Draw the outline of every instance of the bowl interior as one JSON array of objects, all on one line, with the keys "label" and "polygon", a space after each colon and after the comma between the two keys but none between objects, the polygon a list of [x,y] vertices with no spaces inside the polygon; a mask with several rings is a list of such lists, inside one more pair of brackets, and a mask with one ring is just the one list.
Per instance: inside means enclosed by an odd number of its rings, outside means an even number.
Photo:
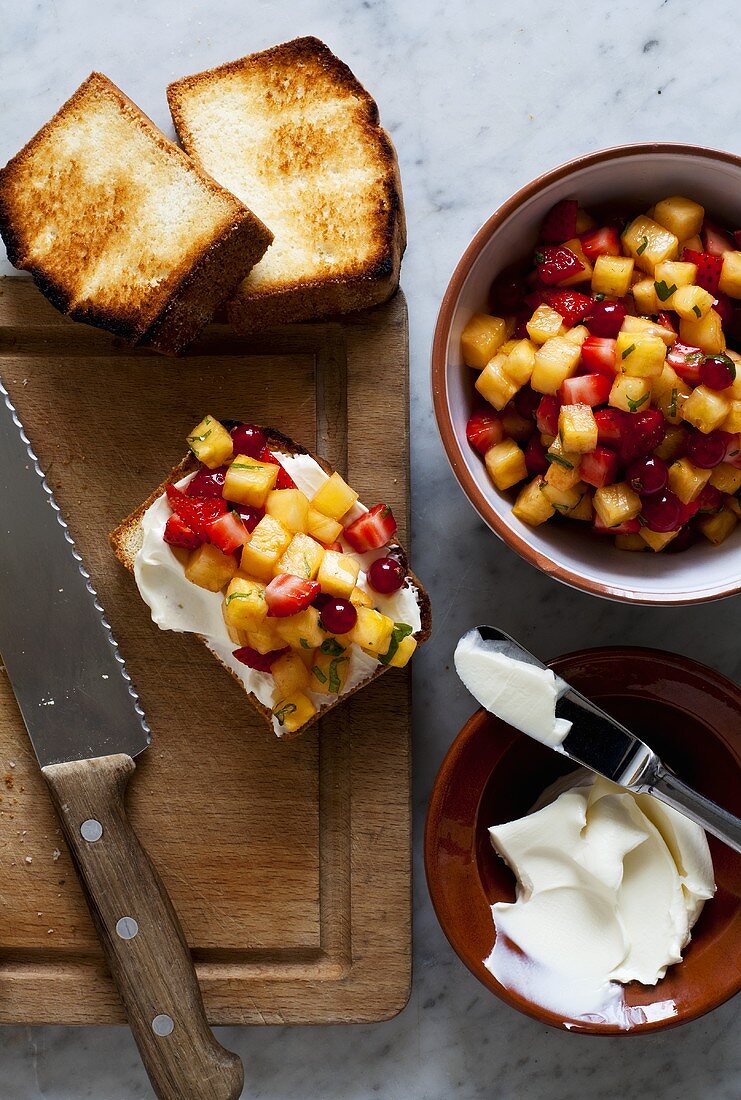
[{"label": "bowl interior", "polygon": [[[494,902],[515,900],[515,877],[493,851],[487,827],[526,814],[545,788],[574,765],[480,710],[461,732],[441,770],[431,802],[426,839],[426,860],[431,896],[444,931],[461,958],[486,986],[522,1011],[554,1026],[595,1034],[631,1034],[685,1022],[722,1003],[741,988],[741,858],[713,838],[709,838],[718,890],[713,900],[705,905],[681,964],[673,967],[656,987],[627,985],[625,998],[635,1025],[628,1033],[612,1025],[563,1018],[502,987],[483,964],[496,939],[490,908]],[[741,691],[695,663],[645,650],[593,650],[554,662],[555,670],[644,738],[680,776],[732,811],[741,813],[739,770],[741,763]]]},{"label": "bowl interior", "polygon": [[544,570],[573,585],[614,598],[656,603],[690,602],[729,594],[741,589],[738,534],[716,548],[704,540],[681,554],[632,554],[614,549],[609,538],[601,541],[572,525],[529,527],[511,515],[512,499],[494,488],[481,461],[465,440],[465,427],[474,399],[475,374],[461,362],[460,335],[472,314],[485,308],[490,281],[507,265],[526,254],[535,245],[537,226],[550,207],[562,198],[577,198],[585,208],[615,201],[641,210],[669,194],[685,194],[702,203],[710,213],[741,226],[741,160],[727,154],[705,155],[700,151],[649,151],[631,147],[606,152],[554,171],[511,200],[479,233],[462,260],[454,276],[441,311],[435,343],[436,372],[444,371],[444,385],[436,377],[438,420],[448,455],[459,481],[486,522],[520,552]]}]

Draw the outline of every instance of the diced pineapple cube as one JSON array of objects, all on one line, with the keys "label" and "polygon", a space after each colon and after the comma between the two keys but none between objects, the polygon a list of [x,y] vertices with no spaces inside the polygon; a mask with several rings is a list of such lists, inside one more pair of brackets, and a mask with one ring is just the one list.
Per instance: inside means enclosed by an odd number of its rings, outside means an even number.
[{"label": "diced pineapple cube", "polygon": [[388,667],[393,667],[402,668],[406,666],[411,658],[417,647],[417,641],[413,635],[407,635],[398,642],[397,648],[393,656],[387,662]]},{"label": "diced pineapple cube", "polygon": [[724,508],[720,513],[699,517],[698,526],[707,539],[716,546],[722,543],[734,530],[738,522],[738,517],[733,511]]},{"label": "diced pineapple cube", "polygon": [[318,542],[302,532],[297,532],[292,538],[288,546],[274,566],[274,575],[291,574],[307,580],[315,579],[326,551]]},{"label": "diced pineapple cube", "polygon": [[717,488],[723,493],[736,494],[741,487],[741,469],[735,467],[725,461],[710,471],[711,475],[709,479],[709,483]]},{"label": "diced pineapple cube", "polygon": [[511,339],[508,340],[498,349],[501,354],[508,356],[514,348],[519,341]]},{"label": "diced pineapple cube", "polygon": [[346,598],[350,597],[355,586],[360,568],[359,562],[348,554],[327,550],[324,555],[316,578],[325,594]]},{"label": "diced pineapple cube", "polygon": [[373,607],[373,601],[369,594],[362,589],[356,586],[353,590],[350,596],[350,602],[357,607]]},{"label": "diced pineapple cube", "polygon": [[678,384],[670,389],[664,390],[659,394],[655,396],[655,405],[663,414],[666,420],[673,425],[679,425],[683,418],[684,406],[692,388],[680,380]]},{"label": "diced pineapple cube", "polygon": [[673,196],[662,200],[655,205],[653,216],[655,221],[673,234],[680,240],[699,234],[705,214],[704,208],[700,204],[681,196]]},{"label": "diced pineapple cube", "polygon": [[265,597],[265,585],[257,581],[236,575],[230,582],[226,592],[224,607],[224,618],[232,626],[239,630],[245,631],[258,628],[267,615],[268,608]]},{"label": "diced pineapple cube", "polygon": [[537,526],[547,521],[554,513],[554,507],[543,491],[545,483],[541,478],[537,477],[521,489],[513,507],[513,515],[530,526]]},{"label": "diced pineapple cube", "polygon": [[599,255],[595,262],[591,283],[591,288],[594,295],[600,293],[610,297],[624,297],[630,289],[634,265],[634,260],[628,257]]},{"label": "diced pineapple cube", "polygon": [[208,415],[196,426],[187,438],[189,448],[196,458],[210,469],[214,469],[226,463],[231,459],[233,452],[233,446],[231,436],[225,427],[216,419]]},{"label": "diced pineapple cube", "polygon": [[646,378],[631,377],[625,374],[618,374],[613,383],[608,400],[609,405],[627,412],[637,412],[641,409],[648,406],[651,396],[651,389],[650,380]]},{"label": "diced pineapple cube", "polygon": [[265,515],[253,530],[248,543],[243,546],[240,564],[241,571],[265,581],[272,579],[274,566],[291,541],[291,534],[274,517]]},{"label": "diced pineapple cube", "polygon": [[340,520],[358,500],[358,495],[342,478],[338,473],[334,472],[314,495],[310,502],[314,509],[335,520]]},{"label": "diced pineapple cube", "polygon": [[581,347],[590,334],[588,328],[582,324],[567,331],[563,336],[564,339],[570,343],[573,343]]},{"label": "diced pineapple cube", "polygon": [[737,495],[727,497],[726,506],[737,518],[741,518],[741,501]]},{"label": "diced pineapple cube", "polygon": [[356,624],[346,636],[350,642],[357,644],[374,655],[382,655],[386,653],[389,647],[394,626],[393,620],[389,617],[372,608],[358,607],[357,612],[358,616]]},{"label": "diced pineapple cube", "polygon": [[240,638],[244,639],[240,644],[247,645],[263,655],[282,648],[286,645],[275,629],[275,620],[266,617],[258,628],[252,628],[246,631],[239,631]]},{"label": "diced pineapple cube", "polygon": [[490,361],[504,343],[507,337],[507,325],[503,318],[480,313],[473,315],[464,327],[461,337],[461,351],[464,363],[469,367],[480,370]]},{"label": "diced pineapple cube", "polygon": [[597,223],[594,218],[585,211],[578,208],[576,222],[576,230],[577,234],[582,234],[597,227]]},{"label": "diced pineapple cube", "polygon": [[671,307],[682,319],[699,319],[705,316],[711,309],[715,300],[713,295],[701,287],[694,285],[679,287],[672,296]]},{"label": "diced pineapple cube", "polygon": [[497,411],[501,411],[517,392],[519,388],[518,384],[512,380],[505,371],[506,356],[499,354],[490,361],[478,377],[475,384],[476,389]]},{"label": "diced pineapple cube", "polygon": [[523,479],[527,476],[527,468],[523,451],[513,440],[505,440],[486,451],[485,463],[490,476],[496,487],[501,490],[505,490]]},{"label": "diced pineapple cube", "polygon": [[311,669],[311,690],[324,694],[339,695],[346,680],[349,668],[350,658],[349,652],[337,644],[330,653],[320,648],[315,654],[314,664]]},{"label": "diced pineapple cube", "polygon": [[578,237],[565,241],[563,247],[567,248],[574,253],[582,265],[583,269],[560,283],[558,287],[567,287],[578,284],[582,282],[588,281],[592,278],[593,268],[591,262],[586,256],[583,250],[581,242]]},{"label": "diced pineapple cube", "polygon": [[633,284],[632,293],[636,308],[640,313],[655,314],[665,308],[670,308],[669,303],[672,299],[667,296],[668,300],[664,305],[657,296],[656,284],[653,278],[644,278]]},{"label": "diced pineapple cube", "polygon": [[741,400],[737,399],[731,399],[730,404],[729,411],[722,425],[722,430],[734,434],[741,433]]},{"label": "diced pineapple cube", "polygon": [[339,539],[343,529],[340,522],[325,515],[314,508],[310,506],[306,523],[306,533],[326,545],[330,545]]},{"label": "diced pineapple cube", "polygon": [[702,318],[689,320],[684,318],[680,320],[680,338],[683,343],[699,348],[707,354],[716,354],[724,351],[726,347],[721,318],[714,309],[710,309],[708,313]]},{"label": "diced pineapple cube", "polygon": [[[665,430],[664,438],[660,444],[654,449],[654,454],[668,463],[672,462],[681,455],[685,447],[687,431],[681,426],[676,424],[670,424]],[[663,407],[659,402],[659,408]]]},{"label": "diced pineapple cube", "polygon": [[568,518],[580,521],[592,521],[594,512],[592,501],[592,495],[586,488],[578,504],[569,510],[566,514]]},{"label": "diced pineapple cube", "polygon": [[720,427],[726,418],[730,410],[730,401],[720,392],[709,388],[703,385],[698,385],[683,405],[683,418],[699,430],[706,434]]},{"label": "diced pineapple cube", "polygon": [[723,261],[719,285],[720,291],[734,298],[741,298],[741,251],[728,251],[723,254]]},{"label": "diced pineapple cube", "polygon": [[646,215],[638,215],[624,231],[621,238],[624,250],[633,256],[638,267],[652,275],[657,263],[676,258],[679,244],[677,236]]},{"label": "diced pineapple cube", "polygon": [[564,337],[554,337],[542,345],[535,354],[535,365],[530,382],[532,389],[544,394],[555,394],[565,379],[575,374],[580,360],[581,350],[579,346],[570,342]]},{"label": "diced pineapple cube", "polygon": [[284,654],[272,663],[271,669],[279,694],[283,698],[290,696],[297,692],[304,692],[310,686],[310,672],[296,651],[292,651]]},{"label": "diced pineapple cube", "polygon": [[274,627],[285,643],[295,650],[313,650],[321,646],[327,635],[320,625],[318,608],[311,606],[305,610],[294,615],[277,619]]},{"label": "diced pineapple cube", "polygon": [[535,348],[529,339],[523,339],[516,342],[514,346],[507,356],[504,365],[505,374],[520,387],[527,383],[531,377],[535,362]]},{"label": "diced pineapple cube", "polygon": [[274,489],[268,495],[265,505],[266,513],[273,516],[288,530],[293,533],[306,531],[309,508],[309,502],[304,493],[297,489]]},{"label": "diced pineapple cube", "polygon": [[670,327],[661,325],[644,317],[640,317],[626,316],[621,327],[621,332],[626,333],[639,333],[661,338],[664,343],[670,347],[677,341],[677,333]]},{"label": "diced pineapple cube", "polygon": [[566,331],[561,315],[545,304],[541,304],[536,309],[526,325],[527,331],[532,341],[538,345],[543,344],[553,337],[562,335]]},{"label": "diced pineapple cube", "polygon": [[642,527],[637,537],[654,552],[659,552],[665,548],[678,534],[678,530],[666,532],[656,532],[647,527]]},{"label": "diced pineapple cube", "polygon": [[548,449],[546,456],[549,467],[544,479],[557,489],[564,490],[572,488],[580,479],[581,454],[567,451],[560,437],[556,437]]},{"label": "diced pineapple cube", "polygon": [[309,698],[303,693],[299,691],[279,700],[273,708],[273,715],[284,733],[294,733],[316,715],[317,709]]},{"label": "diced pineapple cube", "polygon": [[597,445],[598,439],[598,427],[591,407],[586,404],[562,405],[559,414],[559,436],[566,452],[581,454],[593,451]]},{"label": "diced pineapple cube", "polygon": [[659,376],[663,369],[666,356],[666,347],[660,337],[640,332],[628,332],[622,331],[618,334],[616,346],[616,361],[620,370],[630,377],[647,378]]},{"label": "diced pineapple cube", "polygon": [[678,288],[694,284],[697,276],[697,266],[693,263],[682,261],[665,261],[656,265],[654,272],[654,278],[657,284],[665,283],[665,287],[660,290],[665,296],[659,299],[663,304],[658,308],[671,308],[672,294],[667,295],[667,291],[674,287]]},{"label": "diced pineapple cube", "polygon": [[619,534],[615,536],[615,547],[623,551],[640,552],[644,552],[646,548],[646,544],[639,534]]},{"label": "diced pineapple cube", "polygon": [[669,488],[685,505],[697,498],[709,480],[711,473],[711,469],[702,469],[693,465],[685,456],[676,460],[669,468],[668,481]]},{"label": "diced pineapple cube", "polygon": [[236,559],[230,554],[225,554],[212,544],[204,543],[192,552],[184,570],[186,578],[192,583],[213,592],[218,592],[231,580],[237,569]]},{"label": "diced pineapple cube", "polygon": [[551,504],[555,510],[562,514],[566,514],[578,507],[586,490],[586,484],[578,481],[572,488],[560,490],[551,483],[546,482],[542,490],[543,494]]},{"label": "diced pineapple cube", "polygon": [[278,465],[261,461],[246,455],[237,455],[229,466],[225,478],[222,494],[226,500],[259,508],[264,506],[268,495],[274,487],[280,469]]},{"label": "diced pineapple cube", "polygon": [[641,499],[626,482],[619,482],[596,489],[593,496],[593,506],[599,518],[606,527],[614,527],[638,516],[641,510]]}]

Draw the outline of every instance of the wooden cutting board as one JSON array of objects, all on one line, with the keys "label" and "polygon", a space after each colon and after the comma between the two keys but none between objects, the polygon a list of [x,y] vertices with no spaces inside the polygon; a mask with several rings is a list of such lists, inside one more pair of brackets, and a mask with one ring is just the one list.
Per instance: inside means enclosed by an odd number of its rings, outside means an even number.
[{"label": "wooden cutting board", "polygon": [[[410,683],[408,670],[391,672],[339,708],[302,739],[280,743],[254,713],[240,689],[193,638],[157,630],[128,573],[117,563],[107,542],[107,533],[149,494],[183,452],[185,434],[206,412],[274,425],[329,460],[370,504],[383,499],[393,507],[404,543],[409,519],[407,310],[401,293],[385,306],[335,322],[288,326],[248,339],[214,324],[181,360],[125,348],[111,336],[61,317],[25,278],[0,280],[0,374],[4,379],[102,599],[153,731],[153,744],[139,760],[129,793],[131,821],[166,883],[190,944],[212,1024],[356,1022],[388,1018],[407,1002],[411,969]],[[4,670],[0,670],[0,1023],[111,1024],[124,1018]],[[44,638],[39,638],[39,679],[43,682]],[[29,570],[45,568],[29,548]]]}]

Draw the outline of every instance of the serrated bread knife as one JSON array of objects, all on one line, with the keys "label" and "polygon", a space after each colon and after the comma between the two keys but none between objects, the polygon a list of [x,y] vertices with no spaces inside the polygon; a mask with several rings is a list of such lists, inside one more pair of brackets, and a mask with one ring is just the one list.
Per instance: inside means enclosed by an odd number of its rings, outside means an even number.
[{"label": "serrated bread knife", "polygon": [[[642,740],[557,675],[555,717],[567,721],[571,727],[561,742],[548,746],[579,764],[636,793],[648,793],[688,817],[736,851],[741,853],[741,820],[680,780]],[[502,630],[489,626],[477,626],[477,631],[483,643],[509,658],[544,669],[545,665]]]},{"label": "serrated bread knife", "polygon": [[222,1047],[210,1031],[190,954],[173,906],[154,868],[127,820],[123,797],[137,757],[150,744],[150,732],[124,664],[89,577],[7,393],[0,380],[0,651],[43,775],[47,783],[137,1045],[157,1096],[165,1100],[236,1100],[243,1087],[243,1070],[239,1058]]}]

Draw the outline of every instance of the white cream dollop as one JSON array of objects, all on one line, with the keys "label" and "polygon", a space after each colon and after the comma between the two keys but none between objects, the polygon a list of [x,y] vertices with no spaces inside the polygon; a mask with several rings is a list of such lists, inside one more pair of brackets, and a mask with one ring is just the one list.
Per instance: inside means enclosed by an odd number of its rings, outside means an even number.
[{"label": "white cream dollop", "polygon": [[[275,684],[271,675],[252,669],[238,661],[233,655],[236,646],[229,636],[222,614],[223,594],[210,592],[188,581],[180,562],[163,538],[164,529],[171,512],[166,496],[162,495],[145,511],[141,521],[143,540],[134,562],[134,574],[141,596],[150,608],[152,619],[161,629],[195,633],[203,637],[210,649],[241,682],[246,690],[271,709],[274,704]],[[409,582],[396,593],[386,597],[371,590],[367,584],[366,571],[374,560],[386,551],[357,554],[348,547],[342,547],[361,563],[358,586],[372,595],[374,605],[397,622],[407,623],[415,633],[422,628],[417,589]],[[289,455],[275,451],[276,455],[300,489],[310,498],[328,477],[309,454]],[[379,662],[365,653],[358,645],[351,645],[347,676],[342,688],[343,695],[368,679],[379,666]],[[309,691],[309,696],[318,708],[329,703],[327,695]],[[367,509],[357,503],[349,515],[351,519]],[[185,488],[194,474],[177,481],[177,488]],[[273,727],[278,736],[283,735],[279,723],[273,718]]]},{"label": "white cream dollop", "polygon": [[[649,795],[636,795],[581,769],[575,785],[532,814],[489,829],[493,846],[518,877],[516,901],[491,906],[498,938],[485,964],[502,983],[544,1007],[568,1017],[601,1019],[629,1029],[636,1015],[625,1006],[622,983],[637,981],[652,987],[664,976],[668,967],[680,961],[702,907],[715,891],[712,863],[704,830]],[[659,1011],[672,1014],[672,1001]]]},{"label": "white cream dollop", "polygon": [[475,628],[468,632],[458,643],[454,657],[457,674],[465,686],[482,706],[505,722],[547,745],[554,747],[560,745],[571,728],[571,723],[555,716],[557,696],[556,679],[553,672],[506,656],[497,650],[494,644],[483,640]]}]

